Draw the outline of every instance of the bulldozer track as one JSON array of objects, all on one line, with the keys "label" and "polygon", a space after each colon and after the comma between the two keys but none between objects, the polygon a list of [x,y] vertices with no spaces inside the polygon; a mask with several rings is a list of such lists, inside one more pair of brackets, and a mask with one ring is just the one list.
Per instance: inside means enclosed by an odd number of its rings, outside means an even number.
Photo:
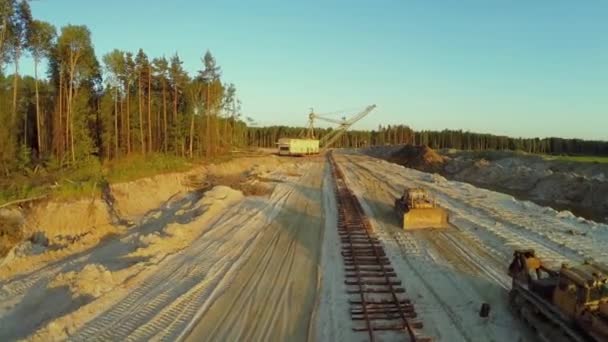
[{"label": "bulldozer track", "polygon": [[369,341],[375,341],[375,331],[395,331],[405,333],[410,341],[432,341],[427,337],[421,337],[417,330],[423,327],[422,321],[416,320],[417,314],[411,301],[404,296],[405,291],[386,254],[380,241],[376,236],[368,219],[360,203],[354,194],[347,186],[342,171],[329,152],[328,157],[331,167],[338,207],[338,231],[342,245],[342,255],[345,268],[345,283],[349,297],[351,319],[355,322],[354,331],[368,332]]}]

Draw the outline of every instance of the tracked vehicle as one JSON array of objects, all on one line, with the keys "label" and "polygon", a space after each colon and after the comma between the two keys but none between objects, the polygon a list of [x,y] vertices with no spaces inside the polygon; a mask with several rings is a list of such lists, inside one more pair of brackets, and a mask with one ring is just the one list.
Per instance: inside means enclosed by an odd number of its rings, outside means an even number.
[{"label": "tracked vehicle", "polygon": [[399,198],[395,199],[394,208],[398,217],[402,222],[402,226],[404,230],[427,228],[445,228],[449,226],[448,219],[448,215],[445,209],[438,207],[436,202],[428,193],[424,188],[405,188],[403,195]]},{"label": "tracked vehicle", "polygon": [[592,262],[574,266],[562,265],[560,269],[556,270],[546,267],[532,249],[514,251],[514,258],[509,267],[509,274],[512,278],[512,289],[509,296],[512,309],[526,322],[532,326],[542,340],[555,342],[560,341],[608,341],[608,266]]}]

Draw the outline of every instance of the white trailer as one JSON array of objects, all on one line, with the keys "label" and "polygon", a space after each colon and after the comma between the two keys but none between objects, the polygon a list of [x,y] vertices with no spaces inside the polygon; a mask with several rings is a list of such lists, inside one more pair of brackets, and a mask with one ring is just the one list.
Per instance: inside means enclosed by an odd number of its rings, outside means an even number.
[{"label": "white trailer", "polygon": [[300,139],[286,138],[282,138],[277,142],[278,148],[278,155],[298,156],[315,154],[319,154],[319,140],[315,139]]}]

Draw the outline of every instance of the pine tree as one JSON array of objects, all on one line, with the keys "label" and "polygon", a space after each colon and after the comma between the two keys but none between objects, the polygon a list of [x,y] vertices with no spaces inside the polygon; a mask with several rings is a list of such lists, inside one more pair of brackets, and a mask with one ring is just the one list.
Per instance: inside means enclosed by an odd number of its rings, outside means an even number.
[{"label": "pine tree", "polygon": [[[99,66],[91,43],[90,32],[86,26],[67,25],[62,28],[57,45],[57,58],[66,71],[67,77],[67,91],[66,134],[66,138],[68,142],[72,163],[76,163],[76,150],[75,141],[82,142],[74,138],[76,134],[81,135],[81,132],[75,132],[76,127],[75,122],[82,123],[82,118],[77,116],[87,115],[87,111],[82,110],[83,103],[79,103],[78,111],[74,110],[74,101],[79,92],[83,88],[87,86],[92,86],[92,80],[99,76]],[[81,101],[82,97],[78,97]]]},{"label": "pine tree", "polygon": [[170,62],[169,74],[172,91],[173,107],[173,117],[171,127],[172,134],[174,138],[174,149],[176,154],[180,154],[181,149],[181,155],[185,155],[184,137],[182,127],[183,120],[181,118],[178,114],[179,109],[182,99],[180,95],[182,93],[187,80],[187,76],[182,66],[182,62],[176,53],[171,59]]},{"label": "pine tree", "polygon": [[205,152],[206,157],[217,154],[219,139],[219,131],[217,125],[217,111],[221,103],[223,88],[220,81],[221,71],[210,51],[207,51],[202,60],[204,69],[199,71],[199,79],[203,81],[205,86],[205,95],[204,100],[205,108],[204,115],[205,121],[204,125],[205,129],[204,136],[206,137]]},{"label": "pine tree", "polygon": [[30,30],[28,34],[29,49],[34,61],[35,92],[36,110],[37,143],[38,155],[44,152],[41,115],[39,89],[38,74],[38,66],[42,58],[49,57],[54,45],[54,40],[56,36],[56,30],[54,26],[44,21],[34,20],[31,24]]},{"label": "pine tree", "polygon": [[138,88],[138,105],[139,121],[140,143],[141,150],[142,154],[146,155],[146,137],[144,133],[145,126],[143,114],[144,110],[144,91],[145,83],[147,80],[147,74],[149,71],[149,63],[147,55],[140,48],[135,58],[135,65],[137,78]]},{"label": "pine tree", "polygon": [[[108,135],[108,137],[113,139],[114,149],[114,156],[118,158],[120,151],[119,137],[121,136],[118,121],[119,123],[119,105],[122,101],[122,93],[126,90],[122,88],[125,82],[126,76],[126,69],[125,52],[115,49],[103,56],[103,61],[105,65],[106,75],[106,94],[111,92],[113,101],[113,115],[106,115],[105,117],[113,122],[113,134]],[[110,150],[108,149],[107,153],[110,154]],[[121,118],[121,123],[125,118]],[[106,105],[105,110],[109,109]]]},{"label": "pine tree", "polygon": [[167,106],[167,88],[168,78],[169,66],[168,62],[165,57],[157,58],[153,60],[157,74],[156,75],[160,82],[162,91],[162,133],[162,140],[163,152],[167,153],[168,149],[168,129]]}]

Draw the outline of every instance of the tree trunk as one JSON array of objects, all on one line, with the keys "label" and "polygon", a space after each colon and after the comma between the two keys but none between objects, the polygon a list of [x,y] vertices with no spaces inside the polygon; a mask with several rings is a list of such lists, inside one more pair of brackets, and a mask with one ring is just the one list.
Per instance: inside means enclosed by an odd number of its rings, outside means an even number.
[{"label": "tree trunk", "polygon": [[70,125],[70,146],[71,150],[72,162],[75,163],[75,159],[74,140],[73,111],[73,90],[74,92],[73,85],[73,76],[71,76],[70,84],[69,88],[68,100],[69,102],[68,109],[70,120],[69,119]]},{"label": "tree trunk", "polygon": [[66,134],[66,150],[69,156],[70,154],[71,156],[70,143],[70,138],[71,116],[71,90],[72,86],[71,81],[71,74],[68,80],[67,90],[66,109],[66,128],[65,126],[66,131],[65,136]]},{"label": "tree trunk", "polygon": [[58,141],[58,149],[61,162],[61,165],[63,165],[63,156],[65,149],[65,139],[62,135],[63,131],[62,123],[63,121],[62,116],[63,118],[63,87],[64,89],[63,80],[63,68],[64,67],[60,66],[59,85],[59,125],[58,130],[59,134]]},{"label": "tree trunk", "polygon": [[117,86],[115,90],[114,109],[114,131],[115,149],[115,153],[114,157],[117,158],[119,154],[119,142],[118,138],[119,134],[118,125],[118,114],[119,116],[118,107],[118,88]]},{"label": "tree trunk", "polygon": [[217,155],[218,153],[221,149],[221,143],[220,128],[220,124],[219,120],[220,120],[218,109],[214,105],[214,113],[213,118],[214,124],[215,140],[215,144],[214,155]]},{"label": "tree trunk", "polygon": [[191,159],[193,156],[193,145],[194,127],[194,115],[191,115],[190,132],[189,149],[189,153]]},{"label": "tree trunk", "polygon": [[[177,84],[175,84],[174,93],[174,100],[173,121],[173,125],[175,128],[174,137],[175,135],[175,148],[176,156],[178,153],[178,140],[177,127],[178,123],[177,116],[178,96],[178,93]],[[183,151],[182,154],[183,156]]]},{"label": "tree trunk", "polygon": [[124,148],[125,141],[124,137],[125,125],[124,115],[125,109],[124,101],[119,96],[120,100],[119,103],[120,119],[120,123],[119,128],[120,126],[119,142],[120,153],[121,155],[124,150],[121,149]]},{"label": "tree trunk", "polygon": [[24,115],[24,121],[23,119],[24,125],[23,143],[26,147],[27,145],[28,128],[27,121],[28,121],[27,114]]},{"label": "tree trunk", "polygon": [[14,73],[13,84],[13,97],[12,106],[13,104],[12,110],[13,108],[12,117],[12,123],[14,124],[16,119],[17,111],[17,100],[18,94],[19,72],[19,64],[20,50],[21,49],[17,48],[14,58],[15,74]]},{"label": "tree trunk", "polygon": [[163,134],[163,130],[162,109],[160,105],[158,105],[156,109],[155,123],[155,145],[156,151],[160,152],[164,150],[162,138]]},{"label": "tree trunk", "polygon": [[131,155],[131,143],[130,136],[131,138],[130,123],[130,82],[127,82],[126,103],[126,133],[127,151],[127,155]]},{"label": "tree trunk", "polygon": [[211,138],[210,115],[209,94],[209,84],[207,84],[206,95],[206,99],[205,103],[206,107],[205,113],[206,117],[206,132],[205,157],[209,158],[210,157],[211,149]]},{"label": "tree trunk", "polygon": [[34,57],[34,64],[35,92],[36,120],[37,134],[38,156],[40,157],[42,153],[41,127],[40,118],[39,94],[38,79],[37,75],[38,75],[37,71],[38,59]]},{"label": "tree trunk", "polygon": [[145,155],[146,152],[145,139],[143,127],[143,118],[142,97],[142,91],[141,72],[139,73],[138,82],[138,102],[139,120],[139,124],[141,148],[141,152]]},{"label": "tree trunk", "polygon": [[199,158],[202,154],[202,143],[200,137],[200,133],[198,137],[197,135],[197,156],[199,156]]},{"label": "tree trunk", "polygon": [[181,156],[184,157],[185,157],[185,139],[182,135],[181,142]]},{"label": "tree trunk", "polygon": [[67,108],[68,116],[66,124],[69,123],[69,138],[71,151],[72,161],[74,164],[76,160],[75,157],[74,140],[74,136],[73,115],[74,117],[73,109],[74,87],[73,82],[74,84],[75,70],[79,57],[79,53],[73,54],[73,51],[70,51],[69,64],[70,68],[68,96],[68,103]]},{"label": "tree trunk", "polygon": [[148,150],[152,151],[153,150],[152,139],[152,130],[151,109],[151,97],[152,93],[151,82],[151,73],[152,75],[151,64],[148,68],[148,94],[147,92],[148,100]]},{"label": "tree trunk", "polygon": [[73,110],[74,86],[75,69],[78,59],[78,53],[75,57],[71,51],[70,54],[70,70],[69,83],[68,98],[69,134],[70,147],[71,151],[72,163],[76,162],[75,156],[74,141],[74,121],[73,117],[74,115]]},{"label": "tree trunk", "polygon": [[168,142],[167,144],[168,139],[167,134],[167,117],[166,88],[166,83],[164,79],[163,80],[163,86],[162,84],[163,90],[162,88],[163,94],[163,119],[164,131],[163,138],[164,152],[166,153],[168,150]]}]

